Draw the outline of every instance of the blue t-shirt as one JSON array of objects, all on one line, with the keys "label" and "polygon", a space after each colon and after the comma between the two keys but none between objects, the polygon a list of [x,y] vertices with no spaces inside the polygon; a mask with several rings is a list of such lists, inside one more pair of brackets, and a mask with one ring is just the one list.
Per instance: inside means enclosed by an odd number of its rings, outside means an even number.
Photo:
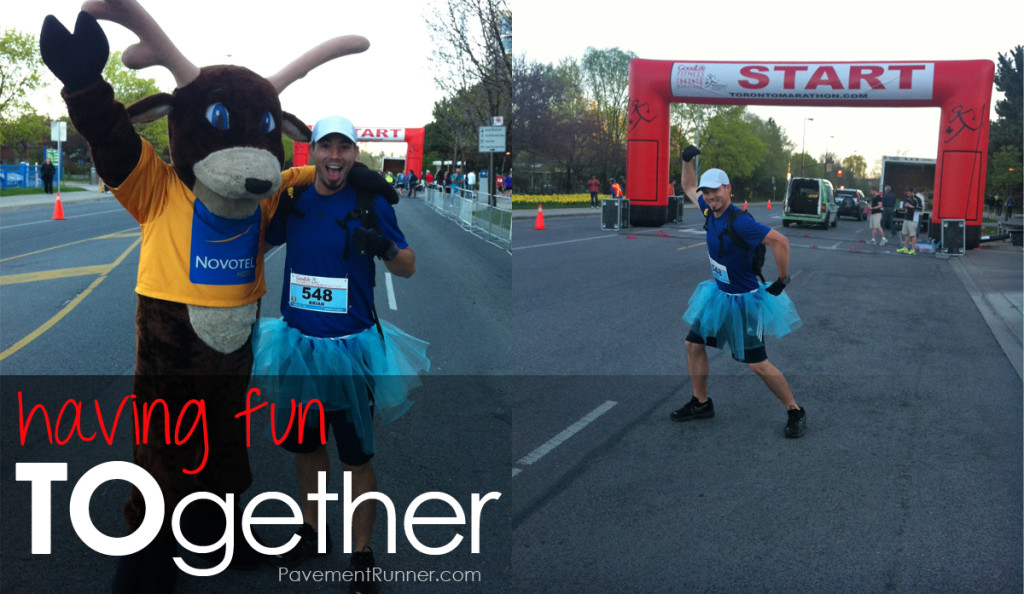
[{"label": "blue t-shirt", "polygon": [[[362,226],[357,216],[347,221],[344,230],[339,222],[344,221],[357,205],[356,191],[349,185],[331,196],[320,195],[311,185],[290,208],[280,208],[266,234],[268,243],[279,244],[286,240],[287,247],[281,303],[281,312],[287,324],[310,336],[319,337],[338,337],[360,332],[373,325],[373,257],[359,255],[350,245],[348,259],[343,258],[352,230]],[[398,226],[394,208],[381,196],[376,196],[374,204],[380,232],[402,249],[409,246]],[[291,210],[291,216],[279,216]]]},{"label": "blue t-shirt", "polygon": [[[706,240],[712,272],[718,286],[722,291],[733,294],[749,292],[759,288],[758,279],[751,269],[753,258],[753,249],[762,242],[771,229],[746,215],[737,216],[733,223],[733,229],[750,249],[736,246],[727,230],[729,216],[727,211],[718,217],[708,211],[709,207],[700,194],[698,200],[702,212],[707,211],[712,215],[708,218]],[[730,205],[730,209],[740,210],[734,205]],[[721,234],[721,245],[719,240]]]}]

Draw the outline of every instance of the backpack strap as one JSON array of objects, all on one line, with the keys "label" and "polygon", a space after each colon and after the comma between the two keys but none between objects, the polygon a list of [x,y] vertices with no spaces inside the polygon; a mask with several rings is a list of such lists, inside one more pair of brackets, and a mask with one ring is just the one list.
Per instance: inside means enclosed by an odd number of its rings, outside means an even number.
[{"label": "backpack strap", "polygon": [[743,215],[752,216],[749,212],[740,210],[732,206],[727,213],[728,218],[726,228],[719,233],[719,252],[718,257],[721,258],[722,253],[722,239],[727,232],[736,246],[742,249],[749,251],[750,247],[738,234],[734,229],[734,222],[738,216]]},{"label": "backpack strap", "polygon": [[[731,206],[727,214],[727,219],[726,228],[718,234],[719,243],[718,254],[719,260],[722,257],[723,239],[727,232],[736,246],[751,253],[752,255],[756,255],[751,247],[738,233],[734,228],[734,223],[737,218],[742,215],[750,216],[753,220],[753,215],[747,211]],[[706,231],[710,217],[710,211],[706,209],[704,230]],[[763,274],[759,270],[754,273],[763,281],[765,281]]]}]

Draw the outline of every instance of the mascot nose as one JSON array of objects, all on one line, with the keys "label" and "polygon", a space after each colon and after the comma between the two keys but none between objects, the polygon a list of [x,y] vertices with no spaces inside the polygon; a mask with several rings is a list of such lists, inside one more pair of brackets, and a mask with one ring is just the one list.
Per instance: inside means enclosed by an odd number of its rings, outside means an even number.
[{"label": "mascot nose", "polygon": [[255,194],[262,194],[269,190],[272,186],[272,182],[270,181],[254,178],[246,178],[245,183],[245,187],[248,192]]}]

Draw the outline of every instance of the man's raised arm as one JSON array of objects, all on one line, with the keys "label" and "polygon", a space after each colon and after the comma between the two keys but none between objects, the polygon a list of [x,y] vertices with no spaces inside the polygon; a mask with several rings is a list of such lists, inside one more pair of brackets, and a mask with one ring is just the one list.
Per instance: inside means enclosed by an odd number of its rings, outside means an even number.
[{"label": "man's raised arm", "polygon": [[697,188],[697,180],[693,160],[700,153],[699,149],[692,145],[685,148],[682,152],[682,168],[681,183],[684,194],[688,197],[693,204],[699,208]]}]

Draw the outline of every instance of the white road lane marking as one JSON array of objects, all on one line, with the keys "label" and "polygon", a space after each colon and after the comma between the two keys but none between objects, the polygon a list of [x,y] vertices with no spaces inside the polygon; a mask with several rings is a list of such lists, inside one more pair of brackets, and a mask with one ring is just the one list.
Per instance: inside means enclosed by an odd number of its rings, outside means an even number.
[{"label": "white road lane marking", "polygon": [[[616,405],[616,401],[607,401],[561,432],[557,435],[522,458],[516,464],[520,466],[528,466],[536,462],[559,446]],[[521,467],[512,469],[512,477],[514,477],[522,471]]]},{"label": "white road lane marking", "polygon": [[[119,209],[100,211],[98,212],[66,216],[64,220],[69,220],[112,213],[125,212],[123,208],[117,208]],[[1,229],[9,229],[31,225],[51,223],[53,219],[44,219],[36,221],[2,226]]]},{"label": "white road lane marking", "polygon": [[397,311],[397,305],[394,290],[392,276],[391,272],[385,272],[385,277],[389,308],[393,311]]},{"label": "white road lane marking", "polygon": [[540,244],[513,247],[512,250],[517,251],[525,249],[528,249],[553,246],[592,240],[616,237],[618,234],[611,234],[607,235],[604,235],[571,240],[562,241]]}]

